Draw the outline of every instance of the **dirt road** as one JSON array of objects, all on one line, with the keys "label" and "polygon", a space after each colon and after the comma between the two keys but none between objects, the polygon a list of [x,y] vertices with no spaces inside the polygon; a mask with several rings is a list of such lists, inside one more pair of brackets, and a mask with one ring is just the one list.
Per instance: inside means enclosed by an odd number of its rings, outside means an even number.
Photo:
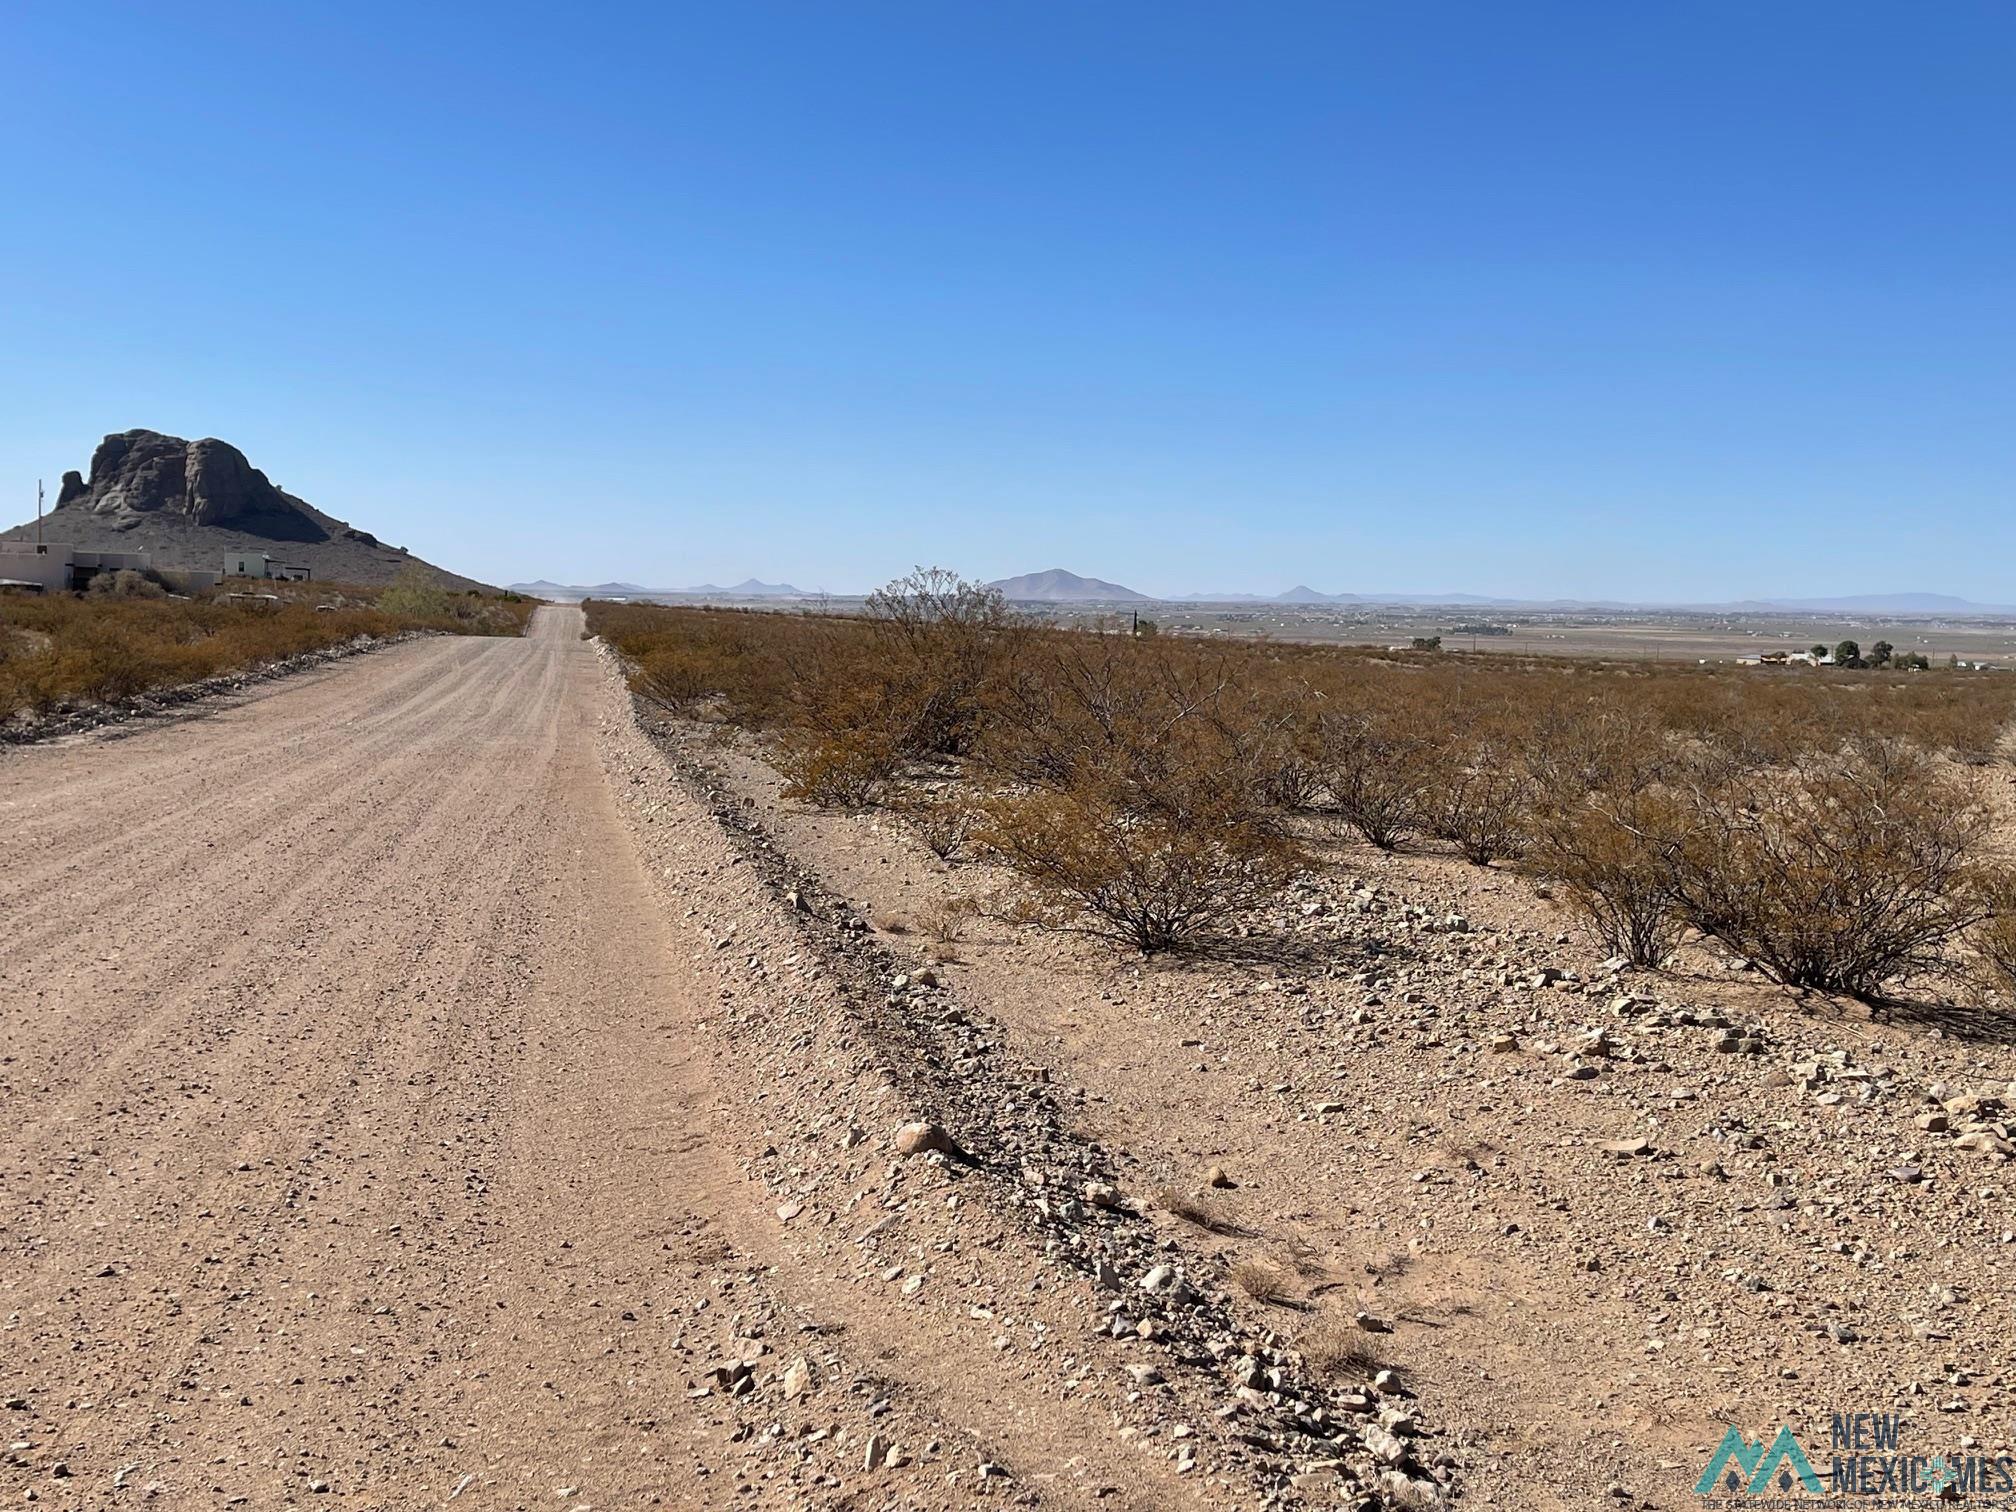
[{"label": "dirt road", "polygon": [[[812,900],[646,740],[576,609],[544,608],[526,639],[437,639],[399,645],[157,722],[16,750],[0,763],[0,1498],[52,1507],[952,1506],[985,1499],[1101,1508],[1250,1507],[1312,1457],[1341,1468],[1330,1427],[1283,1394],[1227,1407],[1222,1362],[1268,1348],[1179,1281],[1189,1257],[1138,1215],[1071,1200],[1105,1157],[1064,1127],[1055,1097],[986,1023],[891,971],[842,900]],[[897,1131],[928,1112],[980,1154],[903,1158]],[[1280,1450],[1270,1418],[1304,1413]]]},{"label": "dirt road", "polygon": [[[177,1506],[275,1504],[329,1494],[376,1506],[439,1505],[532,1505],[576,1485],[620,1506],[733,1500],[711,1425],[681,1411],[721,1332],[699,1326],[732,1246],[717,1225],[743,1178],[712,1129],[716,1092],[671,1029],[693,1010],[681,950],[646,884],[596,755],[594,728],[605,680],[573,610],[545,610],[527,641],[438,640],[398,647],[164,727],[20,752],[1,763],[0,1214],[0,1385],[9,1450],[0,1477],[54,1506],[108,1506],[153,1488]],[[733,1305],[762,1312],[754,1280]]]},{"label": "dirt road", "polygon": [[[0,1102],[0,1197],[6,1222],[0,1360],[9,1441],[29,1443],[1,1469],[56,1505],[99,1506],[154,1486],[176,1505],[268,1505],[326,1489],[382,1505],[437,1504],[470,1473],[529,1503],[625,1452],[652,1395],[687,1389],[620,1344],[619,1314],[662,1296],[646,1272],[692,1207],[654,1223],[641,1169],[613,1157],[646,1113],[663,1141],[650,1183],[705,1195],[688,1135],[705,1116],[680,1078],[644,1093],[610,1071],[626,1030],[661,993],[667,960],[635,866],[594,864],[623,839],[581,723],[596,671],[574,611],[548,611],[528,641],[442,640],[403,646],[163,728],[21,752],[0,765],[6,865],[0,873]],[[656,1436],[664,1463],[627,1485],[691,1485],[699,1459]]]}]

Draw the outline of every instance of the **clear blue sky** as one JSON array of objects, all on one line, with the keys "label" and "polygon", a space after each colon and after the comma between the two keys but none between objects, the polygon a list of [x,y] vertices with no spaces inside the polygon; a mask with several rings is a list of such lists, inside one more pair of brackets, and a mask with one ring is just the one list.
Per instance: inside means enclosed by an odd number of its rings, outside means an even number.
[{"label": "clear blue sky", "polygon": [[25,519],[36,477],[83,465],[101,433],[137,426],[231,439],[286,488],[441,563],[486,577],[690,583],[755,575],[844,591],[929,562],[988,577],[1061,565],[1149,590],[1322,588],[1699,598],[1923,589],[2016,600],[2016,7],[2001,0],[1291,4],[749,0],[704,4],[0,3],[0,484]]}]

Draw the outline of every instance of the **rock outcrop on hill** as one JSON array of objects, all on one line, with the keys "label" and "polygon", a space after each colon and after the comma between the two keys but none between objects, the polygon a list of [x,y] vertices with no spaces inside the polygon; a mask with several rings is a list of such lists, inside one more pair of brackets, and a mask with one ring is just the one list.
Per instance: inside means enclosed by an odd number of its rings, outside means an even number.
[{"label": "rock outcrop on hill", "polygon": [[[106,436],[93,454],[88,477],[73,470],[64,474],[55,507],[41,525],[45,539],[86,549],[145,551],[163,568],[217,568],[228,553],[255,551],[308,566],[317,578],[371,585],[389,582],[410,566],[458,588],[481,585],[423,561],[317,509],[275,485],[235,447],[214,437],[190,441],[148,430],[132,430]],[[31,522],[0,533],[0,538],[22,539],[35,529]]]},{"label": "rock outcrop on hill", "polygon": [[57,509],[85,509],[98,515],[129,516],[167,513],[181,516],[198,525],[235,525],[280,539],[317,539],[325,534],[300,503],[277,488],[233,446],[213,438],[191,442],[150,431],[136,430],[105,437],[93,455],[88,482],[75,471],[64,474]]}]

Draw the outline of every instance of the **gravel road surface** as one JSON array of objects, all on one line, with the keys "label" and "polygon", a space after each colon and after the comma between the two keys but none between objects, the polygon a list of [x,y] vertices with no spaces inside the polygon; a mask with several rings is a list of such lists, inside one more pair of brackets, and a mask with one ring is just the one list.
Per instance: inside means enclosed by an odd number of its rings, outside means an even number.
[{"label": "gravel road surface", "polygon": [[[155,724],[24,749],[0,761],[0,1446],[0,1496],[54,1507],[351,1504],[372,1506],[705,1505],[816,1500],[818,1481],[784,1489],[799,1458],[734,1442],[747,1431],[695,1404],[710,1365],[777,1307],[755,1262],[732,1263],[748,1202],[705,1064],[688,1046],[690,955],[640,864],[597,753],[612,687],[572,608],[553,608],[524,640],[438,639],[404,645]],[[851,1398],[808,1434],[845,1437]]]}]

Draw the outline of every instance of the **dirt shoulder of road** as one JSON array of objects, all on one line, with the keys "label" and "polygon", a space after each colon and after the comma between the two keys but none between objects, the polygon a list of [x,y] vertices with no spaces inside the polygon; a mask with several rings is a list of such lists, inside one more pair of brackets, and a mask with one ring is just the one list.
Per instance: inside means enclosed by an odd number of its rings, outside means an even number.
[{"label": "dirt shoulder of road", "polygon": [[1684,1507],[1723,1433],[1788,1423],[1824,1448],[1834,1412],[1901,1412],[1916,1453],[2011,1455],[2016,1372],[1998,1319],[2012,1301],[2016,1206],[2006,1166],[2016,1148],[2016,1059],[2005,1024],[1964,1012],[1886,1023],[1854,1004],[1794,998],[1704,944],[1689,948],[1670,973],[1618,973],[1585,932],[1517,875],[1440,856],[1341,848],[1285,897],[1263,931],[1299,947],[1276,964],[1149,962],[983,918],[957,926],[958,901],[995,895],[1009,880],[981,863],[942,861],[897,817],[823,812],[792,803],[746,737],[654,716],[659,742],[710,780],[753,837],[857,911],[900,970],[927,964],[1008,1049],[1074,1090],[1076,1124],[1108,1154],[1120,1188],[1145,1197],[1167,1189],[1216,1216],[1212,1275],[1242,1264],[1279,1280],[1276,1328],[1290,1339],[1370,1313],[1394,1325],[1377,1350],[1406,1373],[1474,1505]]},{"label": "dirt shoulder of road", "polygon": [[[713,983],[718,1007],[707,1030],[733,1102],[760,1117],[764,1140],[745,1159],[780,1234],[784,1289],[828,1298],[858,1356],[898,1360],[908,1397],[983,1426],[1011,1483],[1072,1502],[1148,1507],[1331,1504],[1356,1496],[1407,1507],[1439,1504],[1456,1462],[1419,1413],[1404,1379],[1358,1359],[1320,1371],[1288,1342],[1295,1317],[1243,1297],[1225,1273],[1221,1235],[1189,1229],[1160,1208],[1131,1165],[1097,1138],[1086,1091],[869,924],[857,907],[776,846],[739,797],[673,743],[653,743],[628,709],[610,725],[609,772],[668,905],[707,937],[695,964]],[[954,1150],[905,1156],[902,1143],[920,1122],[943,1132]]]}]

